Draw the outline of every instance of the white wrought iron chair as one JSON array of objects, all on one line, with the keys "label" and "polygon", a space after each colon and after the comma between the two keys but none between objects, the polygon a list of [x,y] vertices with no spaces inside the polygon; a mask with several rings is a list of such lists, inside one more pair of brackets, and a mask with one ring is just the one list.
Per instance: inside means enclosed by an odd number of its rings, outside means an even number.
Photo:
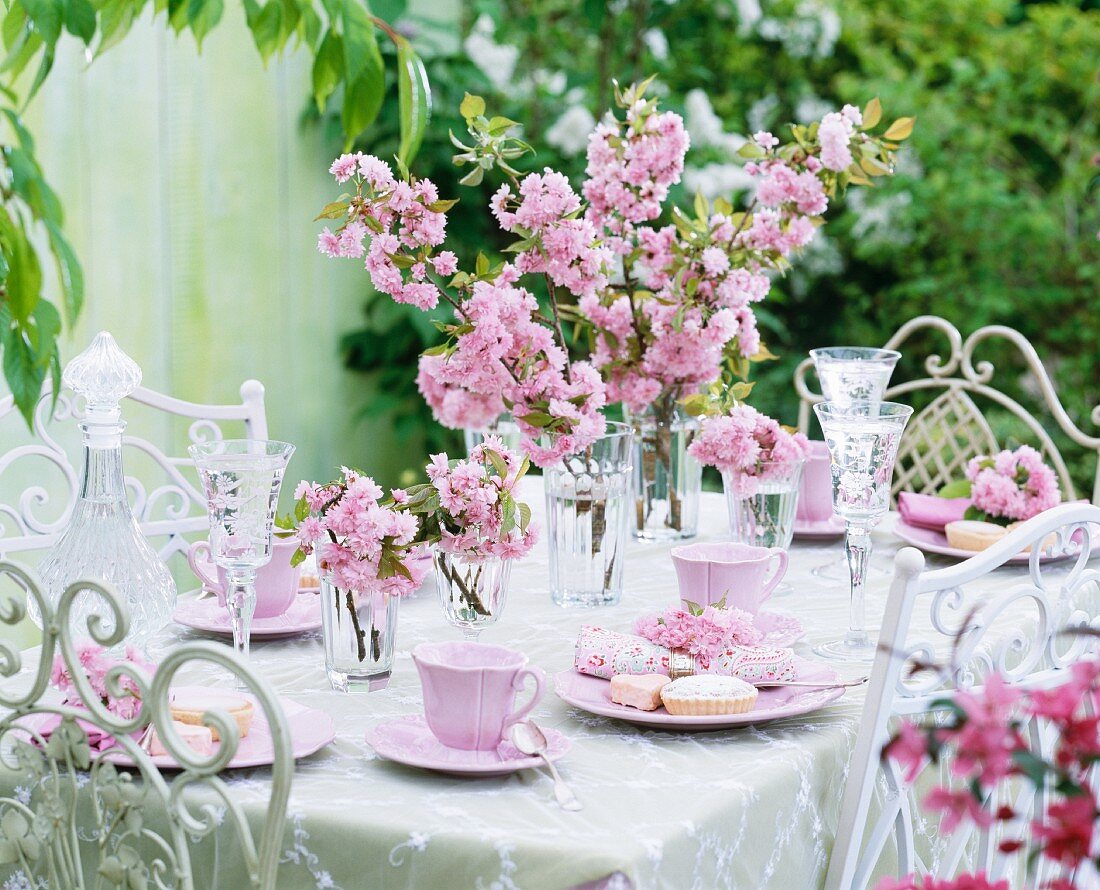
[{"label": "white wrought iron chair", "polygon": [[[223,437],[222,423],[243,423],[243,438],[265,439],[268,435],[262,383],[248,379],[240,388],[241,404],[205,405],[186,401],[140,386],[124,401],[124,419],[130,422],[133,404],[152,409],[153,415],[138,419],[157,427],[158,439],[180,441],[179,451],[163,448],[146,437],[128,433],[122,440],[127,471],[126,483],[136,520],[166,562],[174,553],[185,553],[189,545],[186,534],[207,529],[205,500],[190,477],[182,471],[192,465],[185,446]],[[0,427],[7,442],[22,436],[29,441],[0,455],[0,481],[19,472],[36,480],[11,502],[0,501],[0,556],[47,549],[54,544],[66,526],[77,496],[80,473],[73,460],[79,460],[79,436],[74,432],[82,410],[70,393],[61,392],[54,407],[48,381],[34,413],[33,429],[30,436],[10,397],[0,399]],[[171,425],[177,417],[187,424],[186,435],[172,435]]]},{"label": "white wrought iron chair", "polygon": [[[1096,628],[1100,590],[1100,565],[1087,565],[1093,553],[1089,531],[1100,525],[1100,507],[1078,503],[1061,505],[1026,522],[989,549],[955,566],[924,572],[924,556],[910,547],[898,553],[877,652],[844,793],[825,890],[865,890],[896,848],[898,877],[912,873],[951,877],[961,867],[985,870],[993,880],[1007,875],[1018,859],[999,853],[995,836],[962,826],[937,846],[918,830],[923,817],[913,783],[907,783],[897,763],[880,757],[896,719],[937,712],[932,702],[953,699],[959,690],[980,688],[991,671],[998,671],[1023,689],[1045,688],[1065,679],[1068,666],[1094,652],[1093,636],[1072,633],[1072,628]],[[973,583],[1031,545],[1032,553],[1026,579],[1006,578],[1000,590],[975,592]],[[1039,549],[1075,553],[1068,571],[1039,563]],[[1025,729],[1033,744],[1049,755],[1053,741],[1040,723],[1032,719]],[[947,674],[930,671],[911,674],[907,667],[915,663],[945,663],[951,648],[954,652]],[[1026,814],[1034,803],[1035,792],[1022,788],[1015,802],[1017,812]],[[919,775],[914,784],[925,788]]]},{"label": "white wrought iron chair", "polygon": [[[1038,397],[1054,422],[1073,442],[1096,454],[1097,462],[1091,501],[1100,504],[1100,436],[1087,434],[1069,417],[1036,350],[1021,333],[1001,324],[979,328],[964,340],[956,326],[937,316],[919,316],[904,324],[883,346],[905,352],[904,344],[921,331],[939,332],[946,338],[949,348],[946,359],[934,352],[923,360],[924,377],[893,384],[886,392],[886,398],[905,402],[911,393],[925,391],[940,393],[909,422],[897,458],[893,490],[933,493],[949,481],[963,478],[967,461],[977,455],[994,453],[1000,448],[989,423],[973,398],[1000,406],[1027,428],[1037,446],[1057,472],[1065,500],[1074,500],[1077,496],[1067,465],[1044,423],[1022,405],[993,386],[995,367],[988,361],[974,362],[975,349],[987,341],[1004,340],[1018,351],[1035,381]],[[810,390],[806,379],[814,364],[808,358],[796,368],[794,383],[800,399],[799,428],[808,432],[812,404],[822,401],[821,395]],[[1091,409],[1090,421],[1100,427],[1100,404]]]},{"label": "white wrought iron chair", "polygon": [[[22,784],[0,790],[0,875],[5,887],[44,887],[73,890],[94,886],[177,888],[191,890],[197,886],[190,855],[195,844],[223,824],[235,829],[251,888],[274,889],[294,765],[287,725],[275,694],[227,646],[203,642],[181,644],[165,656],[151,679],[128,664],[111,670],[105,682],[117,695],[124,680],[138,688],[139,712],[129,721],[108,710],[85,678],[74,642],[78,629],[70,627],[70,610],[76,594],[90,590],[102,598],[113,618],[109,633],[90,619],[87,630],[95,641],[106,648],[123,643],[130,621],[120,597],[107,586],[86,580],[67,588],[54,609],[32,570],[6,560],[0,563],[0,580],[21,587],[39,606],[45,625],[41,649],[27,671],[32,677],[29,689],[0,687],[0,732],[0,766],[15,770]],[[273,743],[272,791],[257,839],[242,808],[219,775],[235,755],[240,741],[236,721],[222,709],[206,714],[203,722],[217,730],[221,740],[214,754],[205,757],[191,750],[173,728],[169,705],[169,687],[180,670],[196,662],[219,665],[242,681],[255,697]],[[83,708],[59,703],[47,693],[55,654],[59,654],[74,680]],[[182,769],[173,774],[160,772],[141,743],[142,733],[150,723]],[[0,640],[0,678],[21,674],[25,653]],[[26,615],[24,602],[10,590],[0,597],[0,623],[16,624]],[[107,747],[90,748],[86,724],[115,739]],[[46,736],[43,718],[61,717],[60,725]]]}]

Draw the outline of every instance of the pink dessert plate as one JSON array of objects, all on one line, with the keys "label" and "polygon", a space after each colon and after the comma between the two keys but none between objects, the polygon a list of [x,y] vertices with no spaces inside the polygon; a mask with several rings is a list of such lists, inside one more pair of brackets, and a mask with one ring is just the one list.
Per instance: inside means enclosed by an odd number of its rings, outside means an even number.
[{"label": "pink dessert plate", "polygon": [[791,646],[805,635],[805,629],[799,620],[789,613],[765,611],[761,611],[754,617],[754,626],[764,635],[759,645],[783,648]]},{"label": "pink dessert plate", "polygon": [[819,521],[805,520],[795,520],[793,533],[795,538],[818,539],[834,538],[845,534],[846,524],[843,519],[834,515],[828,519]]},{"label": "pink dessert plate", "polygon": [[[336,733],[332,719],[326,712],[308,707],[279,696],[278,701],[284,712],[292,744],[292,755],[295,760],[309,756],[334,741]],[[274,748],[268,722],[255,699],[246,693],[241,694],[253,701],[255,708],[253,721],[247,736],[240,740],[236,754],[226,767],[233,769],[267,766],[274,762]],[[151,763],[161,770],[176,770],[181,768],[178,762],[168,754],[150,756]],[[124,752],[120,750],[107,753],[102,760],[119,766],[134,767],[132,759]],[[34,730],[51,719],[49,714],[34,714],[19,721]],[[178,687],[194,693],[202,687]]]},{"label": "pink dessert plate", "polygon": [[[903,541],[916,547],[924,552],[947,556],[965,560],[980,552],[953,547],[948,543],[946,536],[942,531],[910,525],[899,518],[893,529],[895,535]],[[1040,563],[1050,563],[1076,557],[1079,551],[1051,555],[1047,554],[1040,554]],[[1029,565],[1029,554],[1025,552],[1016,555],[1007,560],[1008,564]],[[1100,545],[1100,532],[1094,525],[1092,535],[1092,544],[1094,548]]]},{"label": "pink dessert plate", "polygon": [[[287,637],[320,629],[322,623],[319,597],[316,593],[300,592],[289,609],[282,615],[252,620],[250,638],[255,639]],[[181,596],[171,619],[177,623],[195,630],[231,638],[232,628],[226,608],[218,603],[216,597],[197,597]]]},{"label": "pink dessert plate", "polygon": [[[452,748],[442,744],[431,732],[423,715],[418,714],[404,717],[382,723],[366,732],[366,740],[380,757],[402,764],[456,776],[497,777],[508,775],[519,770],[537,767],[543,763],[541,757],[523,755],[507,739],[492,751],[472,751]],[[548,756],[552,761],[561,758],[571,747],[570,740],[559,731],[543,727],[548,743]]]},{"label": "pink dessert plate", "polygon": [[[841,697],[846,692],[844,688],[818,689],[802,687],[783,687],[761,688],[754,708],[749,712],[738,714],[692,716],[677,716],[670,714],[662,707],[652,711],[645,711],[611,702],[610,681],[570,670],[555,674],[555,688],[559,697],[572,706],[596,715],[614,718],[638,725],[664,729],[694,731],[719,730],[760,723],[813,712]],[[798,680],[804,682],[819,681],[826,683],[839,681],[839,675],[825,665],[794,656]]]}]

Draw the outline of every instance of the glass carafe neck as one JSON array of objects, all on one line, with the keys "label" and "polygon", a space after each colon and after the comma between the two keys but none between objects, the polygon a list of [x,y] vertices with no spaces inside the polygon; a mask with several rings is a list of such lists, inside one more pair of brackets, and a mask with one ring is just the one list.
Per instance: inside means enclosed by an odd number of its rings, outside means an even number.
[{"label": "glass carafe neck", "polygon": [[122,434],[125,424],[120,422],[110,423],[85,423],[81,425],[84,436],[84,460],[80,492],[81,499],[101,502],[120,501],[126,503],[126,494],[122,460]]}]

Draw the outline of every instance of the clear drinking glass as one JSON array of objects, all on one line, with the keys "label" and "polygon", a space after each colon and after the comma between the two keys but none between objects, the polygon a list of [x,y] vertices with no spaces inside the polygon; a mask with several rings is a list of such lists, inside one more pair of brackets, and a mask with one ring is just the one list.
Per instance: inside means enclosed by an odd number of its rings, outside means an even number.
[{"label": "clear drinking glass", "polygon": [[647,407],[645,411],[627,418],[634,428],[633,463],[635,513],[632,534],[635,539],[651,541],[668,541],[694,537],[697,533],[702,473],[702,466],[687,450],[699,428],[699,420],[684,413],[679,403],[663,401]]},{"label": "clear drinking glass", "polygon": [[347,693],[367,693],[385,688],[392,673],[400,598],[377,591],[358,591],[337,587],[330,574],[322,574],[320,582],[322,628],[326,673],[333,690]]},{"label": "clear drinking glass", "polygon": [[617,603],[621,596],[631,495],[632,449],[633,434],[630,427],[621,423],[607,423],[607,433],[585,450],[544,471],[551,594],[554,602],[562,606],[597,606]]},{"label": "clear drinking glass", "polygon": [[258,440],[218,440],[191,446],[189,452],[197,468],[207,501],[210,530],[209,541],[213,561],[227,573],[226,602],[232,625],[235,650],[247,658],[252,618],[255,608],[255,579],[257,569],[270,561],[275,511],[286,466],[295,449],[286,442]]},{"label": "clear drinking glass", "polygon": [[499,620],[504,608],[512,562],[494,556],[473,560],[459,554],[453,554],[437,549],[434,558],[439,578],[437,585],[438,594],[446,618],[452,625],[461,630],[465,639],[476,642],[483,629]]},{"label": "clear drinking glass", "polygon": [[897,362],[902,355],[898,351],[869,347],[829,347],[811,350],[809,354],[813,360],[825,401],[843,405],[858,401],[881,401]]},{"label": "clear drinking glass", "polygon": [[501,438],[506,448],[519,452],[522,435],[510,412],[504,412],[484,430],[467,428],[463,429],[464,442],[467,456],[483,442],[486,435],[495,435]]},{"label": "clear drinking glass", "polygon": [[789,549],[793,536],[800,480],[805,461],[801,459],[789,461],[774,461],[763,464],[756,476],[748,476],[727,472],[722,475],[728,510],[731,536],[734,541],[757,546]]},{"label": "clear drinking glass", "polygon": [[869,661],[874,658],[875,644],[866,631],[864,594],[866,573],[871,551],[870,532],[888,511],[892,476],[901,436],[913,411],[912,407],[890,402],[857,401],[846,405],[824,402],[814,406],[830,452],[834,513],[846,521],[846,554],[849,568],[851,593],[849,631],[843,639],[815,647],[815,652],[826,657],[843,660]]}]

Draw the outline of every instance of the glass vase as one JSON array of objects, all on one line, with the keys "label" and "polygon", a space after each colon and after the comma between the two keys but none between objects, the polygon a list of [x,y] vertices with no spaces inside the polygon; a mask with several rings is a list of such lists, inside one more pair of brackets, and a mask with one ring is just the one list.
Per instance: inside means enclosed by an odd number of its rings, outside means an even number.
[{"label": "glass vase", "polygon": [[461,554],[452,554],[437,548],[434,557],[438,576],[437,587],[439,597],[446,619],[462,632],[465,639],[475,642],[484,628],[497,622],[504,609],[510,576],[512,562],[498,557],[489,557],[473,559]]},{"label": "glass vase", "polygon": [[551,595],[554,602],[562,606],[597,606],[618,603],[622,593],[623,563],[625,558],[630,505],[633,433],[631,427],[620,423],[608,423],[606,434],[585,450],[544,471]]},{"label": "glass vase", "polygon": [[518,426],[508,411],[502,414],[485,429],[463,428],[464,442],[467,456],[483,441],[486,435],[496,435],[502,439],[505,447],[514,451],[519,451],[522,436]]},{"label": "glass vase", "polygon": [[322,575],[320,592],[326,672],[333,689],[340,692],[361,693],[384,689],[388,684],[393,665],[399,601],[398,597],[375,591],[358,591],[337,587],[330,575]]},{"label": "glass vase", "polygon": [[701,480],[701,466],[687,450],[699,428],[699,420],[685,414],[676,400],[666,397],[647,407],[642,413],[627,417],[634,429],[633,459],[634,505],[633,536],[639,540],[655,541],[685,539],[697,535]]},{"label": "glass vase", "polygon": [[722,474],[728,510],[731,536],[734,541],[761,547],[789,548],[793,536],[800,481],[805,460],[765,462],[761,465],[756,475],[750,476],[728,471]]}]

